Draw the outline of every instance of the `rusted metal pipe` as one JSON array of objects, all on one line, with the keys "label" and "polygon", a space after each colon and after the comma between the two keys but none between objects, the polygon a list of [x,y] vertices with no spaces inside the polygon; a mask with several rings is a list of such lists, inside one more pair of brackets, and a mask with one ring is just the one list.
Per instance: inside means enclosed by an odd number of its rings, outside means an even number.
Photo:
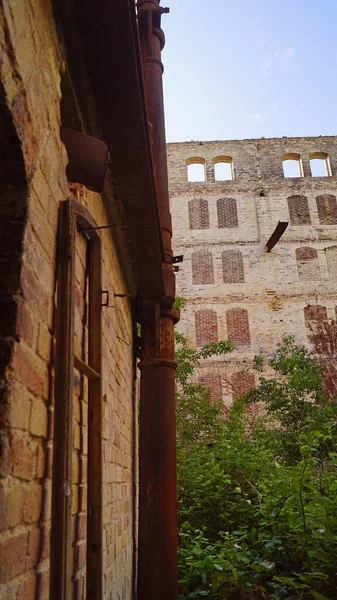
[{"label": "rusted metal pipe", "polygon": [[163,67],[161,60],[161,53],[165,40],[161,25],[161,15],[169,10],[159,6],[159,0],[138,0],[138,16],[144,84],[157,198],[164,252],[162,265],[165,293],[163,298],[143,299],[141,315],[142,333],[140,369],[141,373],[140,396],[140,430],[139,517],[138,600],[178,600],[178,588],[176,474],[175,386],[174,337],[174,325],[179,319],[179,310],[172,308],[175,294],[175,276],[173,270],[172,231],[169,200],[163,95],[162,81]]}]

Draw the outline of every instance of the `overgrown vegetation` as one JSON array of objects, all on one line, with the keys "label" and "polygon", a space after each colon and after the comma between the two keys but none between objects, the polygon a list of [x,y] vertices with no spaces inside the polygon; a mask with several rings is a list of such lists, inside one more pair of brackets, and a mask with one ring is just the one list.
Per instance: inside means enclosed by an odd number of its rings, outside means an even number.
[{"label": "overgrown vegetation", "polygon": [[[244,397],[235,401],[224,419],[221,402],[210,402],[210,391],[190,381],[199,359],[212,354],[222,354],[231,350],[229,342],[209,345],[198,351],[189,348],[184,336],[177,336],[178,381],[177,432],[179,527],[180,598],[208,598],[233,600],[258,599],[288,600],[293,599],[331,600],[337,597],[337,477],[337,404],[325,399],[320,364],[305,347],[297,346],[293,337],[285,338],[273,359],[265,363],[261,357],[255,358],[255,368],[259,374],[259,386]],[[248,405],[264,401],[265,412],[250,426]]]}]

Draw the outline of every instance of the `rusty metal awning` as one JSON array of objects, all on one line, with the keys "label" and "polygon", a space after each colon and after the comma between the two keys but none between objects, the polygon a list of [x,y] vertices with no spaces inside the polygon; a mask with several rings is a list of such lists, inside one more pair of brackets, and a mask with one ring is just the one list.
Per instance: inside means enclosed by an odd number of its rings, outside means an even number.
[{"label": "rusty metal awning", "polygon": [[290,222],[285,222],[279,221],[274,231],[270,237],[266,244],[266,251],[269,253],[279,240],[287,228],[289,223]]}]

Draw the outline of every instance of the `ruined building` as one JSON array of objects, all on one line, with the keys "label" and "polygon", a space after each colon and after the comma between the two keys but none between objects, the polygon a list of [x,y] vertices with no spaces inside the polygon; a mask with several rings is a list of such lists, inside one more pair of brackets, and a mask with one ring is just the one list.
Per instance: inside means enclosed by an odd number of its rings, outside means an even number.
[{"label": "ruined building", "polygon": [[[139,0],[136,10],[134,0],[19,0],[0,4],[0,367],[0,600],[64,600],[77,599],[104,600],[177,600],[177,550],[175,457],[173,327],[179,316],[173,306],[175,290],[168,195],[165,134],[163,112],[161,51],[164,45],[159,0]],[[135,389],[137,359],[140,355],[140,429],[138,433],[138,402]],[[140,466],[138,479],[138,438],[140,449]],[[140,322],[142,334],[138,340],[137,326]]]},{"label": "ruined building", "polygon": [[215,357],[204,362],[198,370],[199,381],[211,388],[213,395],[221,397],[227,406],[234,396],[243,393],[256,382],[251,362],[255,354],[271,355],[284,335],[294,334],[299,343],[310,344],[314,324],[335,318],[337,302],[337,137],[319,137],[176,143],[168,143],[169,181],[175,255],[185,255],[177,276],[178,294],[187,300],[179,327],[193,346],[221,339],[231,339],[235,348],[233,353],[221,358]]}]

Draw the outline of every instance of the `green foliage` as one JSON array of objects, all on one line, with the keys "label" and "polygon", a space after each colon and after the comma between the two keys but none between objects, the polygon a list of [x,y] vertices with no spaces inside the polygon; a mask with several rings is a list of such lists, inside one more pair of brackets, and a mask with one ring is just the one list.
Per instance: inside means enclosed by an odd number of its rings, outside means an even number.
[{"label": "green foliage", "polygon": [[[325,402],[319,363],[304,347],[296,345],[293,337],[284,338],[274,358],[266,363],[259,357],[255,359],[255,368],[260,374],[259,386],[233,404],[226,418],[222,417],[220,403],[211,404],[209,394],[198,385],[196,390],[190,380],[196,364],[202,357],[199,351],[189,349],[185,339],[179,337],[178,410],[178,475],[180,598],[206,598],[234,600],[258,599],[279,600],[303,599],[330,600],[337,597],[337,476],[337,415],[336,404]],[[264,401],[265,411],[252,430],[248,421],[246,405],[257,401]]]}]

